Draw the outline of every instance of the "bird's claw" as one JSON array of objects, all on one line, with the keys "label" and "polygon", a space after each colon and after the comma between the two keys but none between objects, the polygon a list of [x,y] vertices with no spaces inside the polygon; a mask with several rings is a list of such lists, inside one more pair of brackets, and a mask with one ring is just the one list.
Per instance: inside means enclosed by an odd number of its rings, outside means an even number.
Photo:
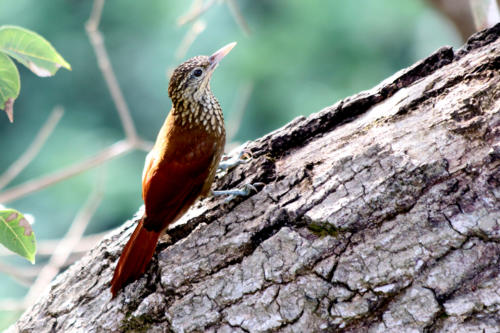
[{"label": "bird's claw", "polygon": [[258,192],[257,187],[265,185],[263,183],[259,182],[252,184],[248,183],[246,184],[241,188],[232,189],[228,190],[212,191],[212,196],[217,196],[228,195],[228,198],[225,199],[224,202],[229,202],[239,196],[247,197],[248,196],[253,192],[257,193]]},{"label": "bird's claw", "polygon": [[244,150],[241,150],[236,157],[229,156],[224,160],[220,162],[218,167],[218,171],[222,171],[231,169],[241,164],[245,164],[251,161],[252,157],[250,153],[249,153]]}]

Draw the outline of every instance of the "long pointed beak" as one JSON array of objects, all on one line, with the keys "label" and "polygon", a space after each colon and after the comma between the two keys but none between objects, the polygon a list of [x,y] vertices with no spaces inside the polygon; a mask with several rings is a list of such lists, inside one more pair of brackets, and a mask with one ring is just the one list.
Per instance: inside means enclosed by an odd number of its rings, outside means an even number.
[{"label": "long pointed beak", "polygon": [[217,51],[209,57],[210,67],[211,70],[215,69],[220,61],[228,54],[237,43],[236,42],[232,42],[223,47]]}]

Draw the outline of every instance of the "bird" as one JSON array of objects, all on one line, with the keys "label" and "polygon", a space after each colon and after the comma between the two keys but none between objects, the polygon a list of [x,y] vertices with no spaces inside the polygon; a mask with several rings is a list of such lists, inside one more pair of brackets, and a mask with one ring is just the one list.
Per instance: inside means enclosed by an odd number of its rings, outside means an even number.
[{"label": "bird", "polygon": [[208,196],[224,149],[226,136],[222,110],[218,101],[211,91],[210,82],[213,73],[219,63],[232,49],[237,44],[233,42],[221,48],[210,56],[196,56],[185,61],[174,70],[171,76],[168,88],[168,94],[172,102],[172,107],[157,136],[154,146],[146,157],[142,177],[142,193],[145,209],[134,231],[123,249],[111,282],[111,292],[113,299],[123,287],[143,275],[154,254],[159,238],[166,230],[168,226],[177,220],[200,198]]}]

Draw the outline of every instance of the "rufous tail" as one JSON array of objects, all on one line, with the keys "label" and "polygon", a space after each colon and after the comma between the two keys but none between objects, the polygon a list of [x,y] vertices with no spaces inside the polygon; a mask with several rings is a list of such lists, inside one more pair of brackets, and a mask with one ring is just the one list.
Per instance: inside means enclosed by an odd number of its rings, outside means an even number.
[{"label": "rufous tail", "polygon": [[113,299],[121,288],[122,289],[127,284],[139,278],[144,272],[154,253],[161,232],[149,231],[143,227],[143,218],[142,218],[124,248],[121,255],[118,263],[115,269],[113,278],[111,282],[111,290]]}]

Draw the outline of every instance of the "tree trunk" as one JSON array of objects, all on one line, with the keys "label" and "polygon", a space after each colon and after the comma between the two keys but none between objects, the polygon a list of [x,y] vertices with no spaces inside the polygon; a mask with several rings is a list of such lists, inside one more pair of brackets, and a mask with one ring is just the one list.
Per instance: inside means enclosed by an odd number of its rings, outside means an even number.
[{"label": "tree trunk", "polygon": [[445,47],[409,68],[397,73],[374,88],[343,100],[307,118],[299,117],[284,127],[245,146],[254,159],[220,176],[215,185],[218,189],[236,187],[248,182],[263,182],[258,193],[226,203],[223,198],[208,198],[198,203],[169,231],[170,239],[161,241],[146,274],[111,299],[109,282],[121,251],[135,224],[132,220],[105,239],[85,257],[58,277],[44,295],[10,328],[10,332],[194,332],[308,332],[329,331],[352,332],[367,331],[378,332],[426,331],[453,332],[500,331],[500,78],[500,25],[472,36],[463,48],[454,53],[451,48]]}]

